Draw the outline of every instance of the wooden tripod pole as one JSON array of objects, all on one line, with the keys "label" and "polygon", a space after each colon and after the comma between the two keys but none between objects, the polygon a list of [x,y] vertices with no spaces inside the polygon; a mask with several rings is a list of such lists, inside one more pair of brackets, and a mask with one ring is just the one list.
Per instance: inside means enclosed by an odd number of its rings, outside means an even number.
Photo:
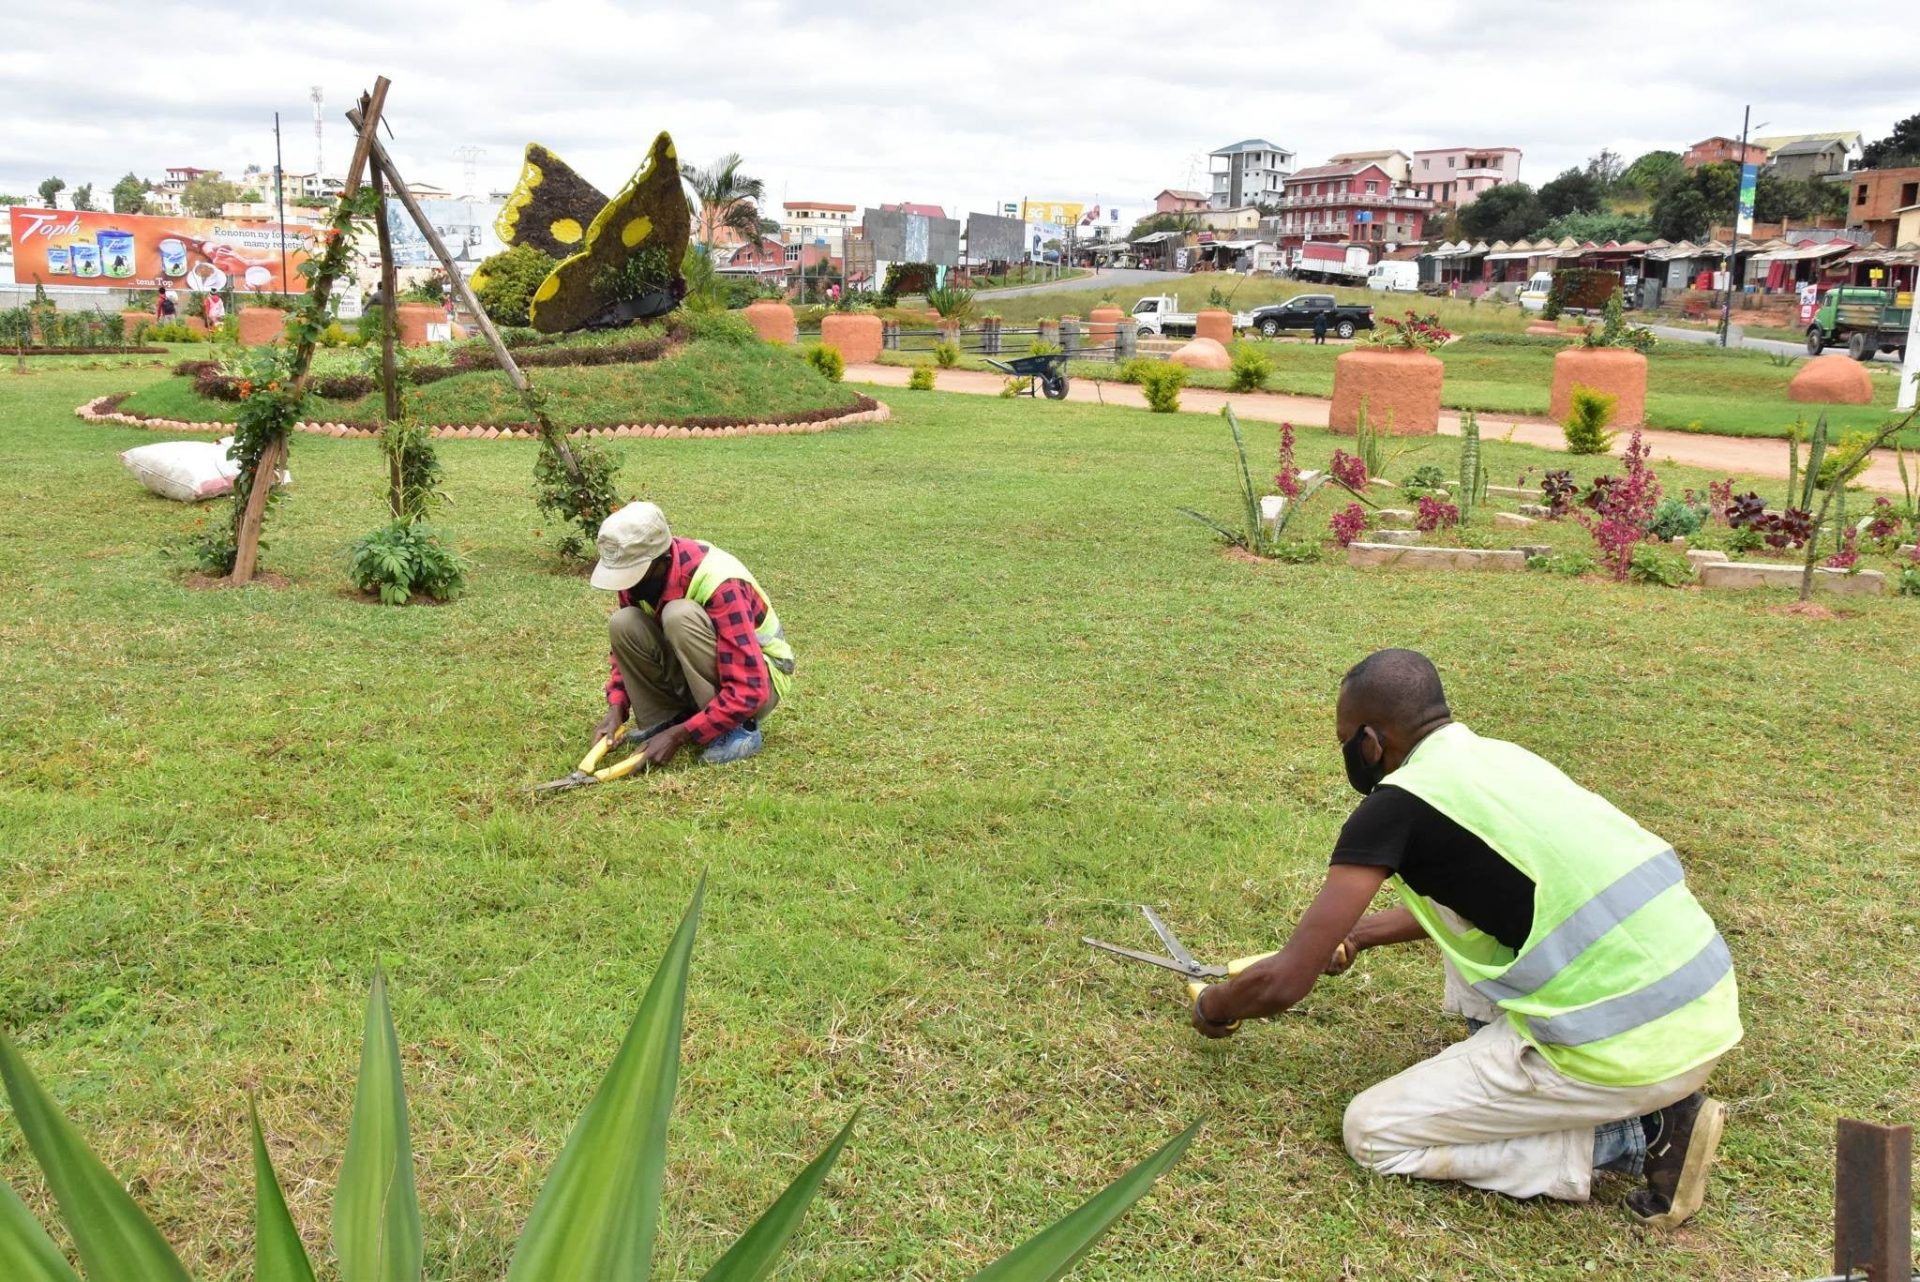
[{"label": "wooden tripod pole", "polygon": [[[397,318],[396,273],[387,216],[387,203],[381,171],[375,166],[370,176],[372,186],[379,195],[377,214],[377,233],[381,264],[380,272],[382,363],[385,420],[390,423],[399,421],[402,412],[400,391],[397,380],[396,336]],[[404,515],[402,461],[399,454],[389,450],[389,506],[396,521]]]},{"label": "wooden tripod pole", "polygon": [[[375,138],[371,150],[371,162],[393,194],[406,209],[447,273],[462,302],[473,315],[498,364],[535,419],[539,432],[547,446],[552,449],[576,484],[584,482],[578,463],[566,441],[565,435],[556,428],[535,395],[524,373],[513,359],[494,325],[458,268],[447,246],[420,207],[379,142]],[[348,122],[358,125],[357,112],[349,111]]]},{"label": "wooden tripod pole", "polygon": [[[284,432],[266,444],[249,480],[246,503],[236,537],[236,557],[229,582],[236,587],[250,582],[256,569],[260,533],[271,488],[287,455],[288,441]],[[383,76],[377,78],[358,125],[360,133],[348,168],[341,198],[344,202],[358,192],[372,147],[376,146],[375,132],[390,82]],[[290,377],[296,391],[306,383],[313,355],[314,335],[307,334],[295,351]],[[323,314],[334,282],[331,275],[323,271],[312,285],[308,306]],[[335,235],[345,237],[345,230],[336,230]]]}]

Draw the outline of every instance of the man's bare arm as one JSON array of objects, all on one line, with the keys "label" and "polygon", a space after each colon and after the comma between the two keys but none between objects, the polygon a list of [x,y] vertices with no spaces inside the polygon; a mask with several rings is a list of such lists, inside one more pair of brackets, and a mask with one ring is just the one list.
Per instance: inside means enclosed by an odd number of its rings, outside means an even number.
[{"label": "man's bare arm", "polygon": [[1353,934],[1388,873],[1384,868],[1346,864],[1332,866],[1319,893],[1304,913],[1284,948],[1227,982],[1209,987],[1196,1005],[1196,1027],[1206,1033],[1245,1018],[1260,1018],[1284,1011],[1307,995],[1339,945]]}]

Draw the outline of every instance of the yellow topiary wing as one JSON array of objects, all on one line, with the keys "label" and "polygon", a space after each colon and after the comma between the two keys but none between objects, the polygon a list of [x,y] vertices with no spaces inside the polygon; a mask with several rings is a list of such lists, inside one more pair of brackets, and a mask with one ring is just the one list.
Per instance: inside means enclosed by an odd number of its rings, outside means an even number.
[{"label": "yellow topiary wing", "polygon": [[510,246],[529,245],[559,260],[579,251],[591,221],[607,205],[607,198],[550,150],[536,142],[528,144],[518,182],[497,216],[494,229],[502,242]]},{"label": "yellow topiary wing", "polygon": [[691,229],[691,217],[671,137],[663,131],[655,140],[644,164],[617,196],[600,210],[586,229],[583,246],[560,264],[537,289],[529,311],[533,327],[552,334],[582,327],[642,287],[665,288],[678,276]]}]

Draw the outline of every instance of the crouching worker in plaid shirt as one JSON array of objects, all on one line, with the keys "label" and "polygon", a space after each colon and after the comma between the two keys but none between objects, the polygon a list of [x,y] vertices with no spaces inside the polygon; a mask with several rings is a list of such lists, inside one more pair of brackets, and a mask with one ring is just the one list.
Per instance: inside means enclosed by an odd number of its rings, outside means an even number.
[{"label": "crouching worker in plaid shirt", "polygon": [[654,767],[666,764],[688,743],[701,747],[705,763],[724,764],[752,757],[763,746],[759,723],[789,692],[795,659],[776,612],[750,571],[728,552],[699,541],[673,536],[658,506],[635,501],[608,516],[597,536],[599,560],[590,580],[595,588],[617,592],[618,606],[610,617],[611,677],[605,689],[609,710],[595,730],[595,737],[614,737],[630,716],[644,756]]}]

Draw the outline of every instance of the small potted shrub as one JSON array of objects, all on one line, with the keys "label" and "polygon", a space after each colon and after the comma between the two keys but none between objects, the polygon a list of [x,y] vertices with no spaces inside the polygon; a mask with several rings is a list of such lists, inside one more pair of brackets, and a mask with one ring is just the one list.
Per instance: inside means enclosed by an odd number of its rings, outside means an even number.
[{"label": "small potted shrub", "polygon": [[1409,309],[1404,319],[1384,318],[1368,344],[1339,355],[1335,362],[1334,392],[1329,425],[1334,432],[1356,433],[1362,413],[1382,430],[1398,435],[1436,434],[1445,366],[1431,353],[1454,337],[1431,316],[1422,317]]}]

